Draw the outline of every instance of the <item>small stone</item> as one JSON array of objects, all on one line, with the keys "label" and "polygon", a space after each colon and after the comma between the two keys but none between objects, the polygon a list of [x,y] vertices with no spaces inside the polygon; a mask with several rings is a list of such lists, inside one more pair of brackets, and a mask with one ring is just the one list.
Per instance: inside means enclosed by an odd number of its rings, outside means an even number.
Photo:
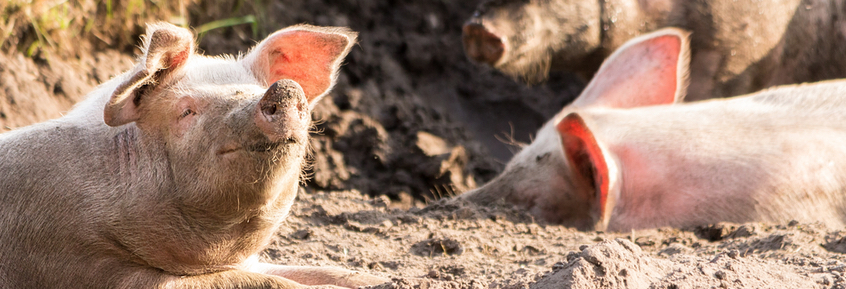
[{"label": "small stone", "polygon": [[[552,266],[552,270],[558,270],[562,269],[567,265],[563,262],[557,262]],[[568,254],[568,258],[569,259],[569,256]],[[568,262],[570,261],[568,260]]]}]

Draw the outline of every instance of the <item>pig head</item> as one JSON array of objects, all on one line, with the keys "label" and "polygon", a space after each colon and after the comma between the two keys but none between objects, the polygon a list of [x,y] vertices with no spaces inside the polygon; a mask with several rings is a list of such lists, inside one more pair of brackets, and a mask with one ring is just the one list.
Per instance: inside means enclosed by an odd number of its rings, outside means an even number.
[{"label": "pig head", "polygon": [[338,269],[288,267],[259,263],[252,257],[264,247],[289,210],[296,195],[307,151],[311,109],[334,85],[340,63],[355,42],[356,34],[346,29],[300,25],[286,28],[269,36],[243,57],[206,57],[195,53],[192,32],[167,24],[149,25],[136,67],[102,85],[64,117],[20,129],[0,135],[0,257],[0,288],[295,288],[307,285],[330,284],[349,287],[381,283],[387,279]]},{"label": "pig head", "polygon": [[686,227],[726,221],[732,222],[801,220],[842,227],[845,219],[846,162],[838,161],[846,157],[839,144],[846,139],[846,96],[846,81],[833,81],[810,85],[781,87],[756,94],[722,100],[677,104],[683,97],[687,67],[687,40],[685,32],[668,28],[633,38],[606,60],[580,96],[541,128],[535,140],[516,154],[499,176],[476,190],[467,192],[457,198],[481,204],[503,200],[522,206],[541,219],[587,230],[625,230],[666,226]]},{"label": "pig head", "polygon": [[769,86],[846,77],[846,58],[841,49],[846,43],[843,33],[844,1],[815,1],[783,0],[766,2],[724,0],[708,1],[645,0],[490,0],[482,2],[463,28],[463,42],[466,54],[472,60],[492,67],[529,84],[538,83],[546,79],[548,72],[553,70],[574,72],[588,80],[594,75],[604,59],[630,38],[665,27],[677,27],[691,31],[690,85],[686,100],[733,96],[753,92]]}]

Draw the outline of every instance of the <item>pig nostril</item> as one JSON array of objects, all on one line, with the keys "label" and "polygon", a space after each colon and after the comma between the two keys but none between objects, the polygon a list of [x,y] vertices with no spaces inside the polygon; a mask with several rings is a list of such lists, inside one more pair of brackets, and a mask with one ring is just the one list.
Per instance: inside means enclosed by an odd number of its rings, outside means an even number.
[{"label": "pig nostril", "polygon": [[273,115],[276,113],[277,109],[277,105],[275,104],[271,104],[267,105],[263,105],[262,108],[262,112],[266,115]]},{"label": "pig nostril", "polygon": [[501,38],[489,31],[484,25],[477,23],[469,23],[464,25],[463,30],[462,41],[464,45],[465,51],[469,58],[475,61],[492,65],[496,64],[503,56],[505,48]]},{"label": "pig nostril", "polygon": [[307,110],[307,100],[301,87],[299,84],[292,80],[286,79],[282,79],[272,84],[265,93],[260,101],[260,105],[262,113],[268,115],[273,115],[279,113],[280,109],[286,111],[294,106],[301,112]]}]

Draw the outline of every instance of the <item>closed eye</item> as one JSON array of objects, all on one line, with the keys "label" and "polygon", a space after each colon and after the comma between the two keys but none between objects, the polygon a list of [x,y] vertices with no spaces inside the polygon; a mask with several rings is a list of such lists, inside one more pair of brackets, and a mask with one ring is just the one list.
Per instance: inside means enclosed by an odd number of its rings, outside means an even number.
[{"label": "closed eye", "polygon": [[195,114],[195,112],[194,111],[190,109],[186,109],[180,116],[179,119],[180,117],[180,119],[185,117],[189,115]]}]

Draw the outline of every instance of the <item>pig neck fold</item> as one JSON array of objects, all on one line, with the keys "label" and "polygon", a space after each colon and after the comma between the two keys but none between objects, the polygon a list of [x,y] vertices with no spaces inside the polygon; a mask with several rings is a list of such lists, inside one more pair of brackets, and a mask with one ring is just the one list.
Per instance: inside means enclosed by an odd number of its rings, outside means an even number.
[{"label": "pig neck fold", "polygon": [[114,140],[116,148],[119,167],[118,171],[122,179],[129,180],[131,179],[133,175],[137,175],[138,173],[135,169],[137,165],[137,156],[135,144],[138,131],[133,125],[115,135]]}]

